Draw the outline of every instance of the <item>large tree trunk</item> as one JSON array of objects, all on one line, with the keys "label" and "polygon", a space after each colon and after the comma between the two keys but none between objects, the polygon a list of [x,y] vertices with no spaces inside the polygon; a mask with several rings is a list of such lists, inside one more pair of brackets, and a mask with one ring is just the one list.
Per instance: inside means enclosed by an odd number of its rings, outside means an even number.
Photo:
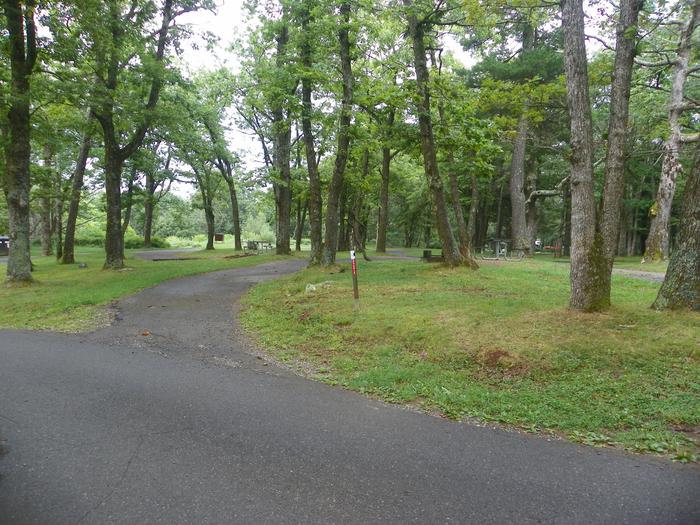
[{"label": "large tree trunk", "polygon": [[700,21],[700,0],[694,2],[691,18],[682,33],[673,68],[673,78],[669,102],[669,123],[670,133],[664,144],[664,151],[662,164],[661,177],[655,201],[650,211],[651,221],[643,262],[662,260],[668,256],[669,251],[670,223],[673,199],[675,194],[677,179],[682,172],[682,165],[679,158],[682,141],[681,124],[680,120],[685,108],[684,89],[688,77],[691,72],[690,60],[692,49],[692,36]]},{"label": "large tree trunk", "polygon": [[584,16],[582,0],[562,0],[562,25],[564,37],[565,71],[566,75],[568,108],[571,121],[571,194],[572,206],[571,229],[572,242],[571,251],[571,291],[570,306],[575,309],[590,311],[606,308],[609,304],[609,297],[605,293],[604,265],[602,239],[596,230],[596,208],[593,177],[593,140],[584,28]]},{"label": "large tree trunk", "polygon": [[91,147],[91,133],[87,131],[83,134],[83,138],[71,184],[71,194],[68,214],[66,224],[65,240],[62,261],[63,264],[72,264],[75,262],[74,255],[74,248],[75,232],[79,210],[79,206],[84,182],[84,176]]},{"label": "large tree trunk", "polygon": [[119,269],[124,267],[124,254],[121,218],[121,184],[122,160],[116,150],[117,146],[108,137],[105,132],[105,184],[106,206],[106,226],[105,249],[106,257],[103,269]]},{"label": "large tree trunk", "polygon": [[657,309],[677,309],[686,308],[700,312],[700,148],[697,149],[693,169],[689,175],[685,186],[678,236],[678,244],[671,257],[665,279],[653,306]]},{"label": "large tree trunk", "polygon": [[340,5],[340,28],[338,32],[343,89],[341,108],[337,138],[337,145],[334,169],[328,190],[328,198],[326,208],[326,224],[322,260],[323,266],[329,266],[335,263],[338,239],[338,203],[349,154],[350,142],[350,130],[352,115],[353,77],[350,50],[349,23],[351,7],[349,2],[343,1]]},{"label": "large tree trunk", "polygon": [[611,97],[611,112],[609,126],[609,140],[603,198],[601,205],[601,216],[597,218],[593,179],[593,140],[585,42],[583,5],[581,0],[564,0],[562,4],[562,24],[564,29],[565,65],[567,84],[567,98],[571,123],[572,169],[570,182],[572,198],[571,297],[571,308],[589,311],[603,310],[610,305],[610,284],[612,264],[619,225],[620,201],[623,187],[625,133],[627,122],[631,73],[635,52],[637,17],[642,4],[637,0],[625,0],[621,2],[617,33],[615,59]]},{"label": "large tree trunk", "polygon": [[512,246],[514,250],[522,250],[529,256],[527,227],[525,185],[526,147],[529,128],[529,119],[526,113],[529,105],[526,104],[518,122],[516,136],[514,142],[511,163],[511,174],[509,187],[511,207],[511,226]]},{"label": "large tree trunk", "polygon": [[413,4],[411,0],[403,0],[409,10],[408,21],[408,34],[412,41],[414,64],[418,94],[417,106],[424,168],[435,210],[435,217],[439,236],[441,241],[445,264],[449,266],[459,266],[463,261],[473,268],[477,268],[476,262],[470,258],[463,258],[456,244],[449,220],[442,183],[437,162],[431,115],[429,79],[429,72],[426,59],[426,51],[424,39],[425,29],[413,10]]},{"label": "large tree trunk", "polygon": [[[274,184],[274,192],[277,215],[276,228],[276,255],[291,255],[290,245],[291,223],[291,173],[290,168],[291,146],[291,123],[281,104],[277,104],[273,110],[274,148],[274,163],[275,173],[278,180]],[[278,67],[282,69],[287,59],[285,51],[289,40],[287,23],[282,23],[277,36],[277,51],[276,62]]]},{"label": "large tree trunk", "polygon": [[[145,103],[143,120],[133,134],[130,141],[122,147],[119,146],[119,134],[115,126],[115,115],[114,100],[108,97],[94,111],[94,115],[102,127],[104,147],[105,191],[107,204],[106,223],[105,258],[104,269],[119,269],[124,267],[124,252],[121,219],[121,188],[123,163],[133,155],[141,146],[152,123],[153,111],[158,102],[163,84],[163,77],[157,74],[152,79],[147,103]],[[105,46],[109,51],[103,58],[106,64],[106,76],[100,80],[107,92],[115,92],[118,87],[118,77],[120,65],[119,47],[123,30],[118,2],[112,0],[108,4],[110,18],[111,46]],[[162,9],[162,18],[154,58],[157,63],[162,63],[168,38],[168,34],[173,18],[173,0],[165,0]]]},{"label": "large tree trunk", "polygon": [[305,0],[301,17],[303,38],[300,47],[300,57],[304,72],[302,78],[302,110],[301,115],[303,136],[309,182],[309,192],[308,207],[310,230],[310,240],[311,246],[310,250],[309,266],[321,264],[322,250],[322,199],[321,184],[316,155],[311,117],[313,112],[312,97],[312,82],[311,78],[313,74],[312,51],[312,39],[308,28],[312,18],[311,12],[312,6],[310,0]]},{"label": "large tree trunk", "polygon": [[8,35],[11,75],[8,117],[9,136],[5,146],[5,186],[9,223],[10,251],[7,264],[7,282],[31,282],[29,204],[30,176],[30,79],[36,59],[36,39],[34,19],[35,1],[20,2],[16,0],[4,0],[3,5]]}]

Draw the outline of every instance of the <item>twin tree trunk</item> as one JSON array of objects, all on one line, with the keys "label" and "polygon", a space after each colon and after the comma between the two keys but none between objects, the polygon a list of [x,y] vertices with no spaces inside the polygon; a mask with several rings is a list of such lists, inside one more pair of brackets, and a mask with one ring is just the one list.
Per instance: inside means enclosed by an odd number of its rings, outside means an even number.
[{"label": "twin tree trunk", "polygon": [[458,266],[464,262],[473,268],[477,267],[476,262],[470,257],[464,259],[458,248],[451,228],[441,179],[437,162],[436,149],[431,116],[429,81],[429,72],[426,59],[425,34],[424,22],[419,21],[416,15],[412,12],[413,6],[411,0],[404,0],[404,5],[409,8],[408,25],[408,35],[412,41],[414,64],[418,94],[417,108],[421,140],[421,148],[424,164],[424,169],[435,209],[438,234],[441,242],[445,264],[449,266]]},{"label": "twin tree trunk", "polygon": [[89,131],[86,131],[83,136],[75,170],[72,177],[71,186],[71,193],[68,214],[66,223],[65,240],[63,249],[62,264],[71,264],[75,263],[74,254],[75,233],[80,202],[84,181],[84,176],[91,147],[91,135]]},{"label": "twin tree trunk", "polygon": [[665,142],[664,147],[661,175],[655,201],[650,211],[651,219],[650,229],[645,248],[644,262],[649,262],[666,259],[669,253],[670,226],[672,205],[678,177],[682,172],[682,166],[679,158],[682,141],[681,124],[680,120],[685,107],[684,90],[687,79],[691,72],[690,62],[692,47],[692,36],[700,21],[700,1],[696,0],[693,6],[692,14],[687,26],[683,30],[677,52],[677,56],[673,66],[673,78],[669,102],[669,122],[670,134]]},{"label": "twin tree trunk", "polygon": [[334,168],[328,191],[328,198],[326,212],[326,226],[322,257],[322,265],[327,266],[334,264],[336,256],[338,237],[338,204],[348,158],[350,145],[350,128],[352,117],[353,82],[350,49],[349,27],[350,15],[350,2],[341,2],[340,7],[340,28],[338,32],[343,90],[337,142],[337,149]]},{"label": "twin tree trunk", "polygon": [[593,140],[584,27],[584,16],[582,0],[563,0],[562,5],[562,26],[564,30],[564,51],[568,109],[571,121],[571,200],[572,204],[571,225],[572,244],[571,249],[571,293],[570,306],[575,309],[594,311],[605,309],[610,305],[610,283],[614,250],[617,240],[624,169],[624,147],[626,135],[631,75],[634,58],[637,30],[637,20],[641,4],[640,0],[625,0],[621,2],[619,19],[616,29],[616,48],[612,87],[604,188],[600,216],[596,212],[593,175]]},{"label": "twin tree trunk", "polygon": [[696,151],[693,169],[689,175],[684,192],[682,209],[678,237],[678,247],[672,254],[664,282],[653,306],[657,309],[677,309],[686,308],[700,312],[700,147]]},{"label": "twin tree trunk", "polygon": [[[115,126],[115,117],[114,100],[107,98],[99,107],[93,110],[93,114],[100,124],[103,132],[106,208],[105,269],[119,269],[124,267],[124,247],[121,220],[121,188],[123,163],[141,147],[151,123],[152,113],[158,102],[163,82],[157,73],[151,83],[148,99],[144,107],[145,111],[144,120],[134,132],[130,140],[124,147],[120,147],[118,141],[120,135]],[[99,80],[110,93],[115,92],[118,86],[119,59],[118,48],[120,44],[123,30],[118,10],[115,2],[109,2],[109,14],[112,18],[111,30],[112,50],[106,60],[106,76]],[[162,21],[159,29],[155,57],[156,63],[162,63],[168,38],[168,33],[173,17],[173,0],[165,0],[162,10]]]},{"label": "twin tree trunk", "polygon": [[5,189],[8,208],[10,249],[7,265],[7,282],[32,282],[31,270],[30,249],[29,201],[30,181],[30,79],[36,59],[36,41],[34,19],[35,1],[20,2],[15,0],[5,0],[3,4],[9,38],[9,48],[11,75],[8,117],[9,136],[5,146]]}]

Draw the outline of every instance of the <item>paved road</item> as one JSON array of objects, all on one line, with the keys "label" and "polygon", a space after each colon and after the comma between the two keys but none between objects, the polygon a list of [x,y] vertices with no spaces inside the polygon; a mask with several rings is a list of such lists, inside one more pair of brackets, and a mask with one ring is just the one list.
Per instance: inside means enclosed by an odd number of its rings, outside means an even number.
[{"label": "paved road", "polygon": [[6,452],[0,459],[0,524],[128,524],[327,523],[523,523],[700,524],[700,469],[659,460],[447,421],[389,405],[299,377],[255,357],[231,320],[237,308],[233,302],[250,284],[297,269],[303,262],[289,261],[166,282],[120,303],[116,325],[90,335],[58,335],[46,333],[0,332],[0,431]]}]

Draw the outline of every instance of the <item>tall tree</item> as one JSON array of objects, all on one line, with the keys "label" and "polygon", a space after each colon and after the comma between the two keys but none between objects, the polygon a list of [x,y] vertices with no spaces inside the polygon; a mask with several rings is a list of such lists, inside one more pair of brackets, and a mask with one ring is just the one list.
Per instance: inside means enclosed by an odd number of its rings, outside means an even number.
[{"label": "tall tree", "polygon": [[[689,75],[699,68],[691,63],[691,55],[694,47],[693,36],[700,22],[700,0],[693,0],[689,19],[685,23],[678,21],[682,28],[675,59],[662,65],[672,64],[672,83],[669,97],[668,112],[669,134],[665,141],[660,180],[655,200],[650,212],[652,218],[645,249],[644,262],[662,260],[668,256],[672,205],[678,178],[683,170],[680,158],[681,147],[684,141],[691,141],[682,134],[681,117],[685,110],[698,105],[686,103],[684,90]],[[682,13],[686,14],[686,10],[681,9]],[[700,137],[693,137],[697,141]]]},{"label": "tall tree", "polygon": [[326,225],[322,259],[322,264],[327,266],[333,264],[336,256],[338,236],[338,203],[348,159],[351,138],[350,133],[352,118],[353,90],[353,78],[350,37],[350,24],[351,4],[347,1],[342,1],[339,8],[339,27],[337,35],[339,47],[340,62],[342,77],[342,95],[337,136],[337,145],[334,168],[328,191],[326,214]]},{"label": "tall tree", "polygon": [[587,61],[585,42],[585,26],[582,0],[562,0],[562,26],[564,33],[565,67],[567,86],[567,99],[571,124],[571,174],[570,178],[572,206],[571,221],[571,308],[587,311],[603,310],[610,305],[610,284],[614,249],[611,254],[608,248],[617,242],[619,212],[624,162],[625,129],[627,124],[631,71],[634,60],[638,17],[641,6],[640,0],[623,0],[620,5],[620,12],[616,27],[616,41],[609,125],[609,138],[601,213],[597,215],[593,173],[593,137]]},{"label": "tall tree", "polygon": [[681,217],[678,235],[678,246],[671,257],[664,281],[654,304],[655,309],[677,309],[686,308],[700,312],[700,148],[696,148],[694,167],[689,174],[684,191]]},{"label": "tall tree", "polygon": [[5,191],[8,208],[10,242],[11,246],[7,266],[7,282],[31,282],[29,206],[30,174],[30,81],[37,58],[36,24],[34,19],[36,2],[32,0],[23,1],[5,0],[3,5],[9,39],[9,48],[11,75],[8,117],[8,136],[5,142]]}]

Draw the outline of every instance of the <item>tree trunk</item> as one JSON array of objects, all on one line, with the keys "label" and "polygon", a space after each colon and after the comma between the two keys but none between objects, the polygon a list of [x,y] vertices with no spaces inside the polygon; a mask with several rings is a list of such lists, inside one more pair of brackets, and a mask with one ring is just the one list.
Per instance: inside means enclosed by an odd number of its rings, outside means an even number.
[{"label": "tree trunk", "polygon": [[123,221],[121,231],[122,239],[122,243],[130,223],[133,204],[133,198],[134,184],[137,173],[135,167],[133,167],[127,183],[127,191],[121,200],[125,205],[123,216]]},{"label": "tree trunk", "polygon": [[528,252],[525,183],[526,146],[529,127],[529,120],[527,115],[528,105],[526,104],[520,117],[518,123],[516,137],[514,142],[511,163],[511,175],[509,187],[511,207],[511,232],[513,249]]},{"label": "tree trunk", "polygon": [[664,281],[653,306],[657,309],[679,309],[686,308],[700,312],[700,147],[696,152],[694,166],[688,177],[685,187],[678,235],[677,240],[678,244],[671,257]]},{"label": "tree trunk", "polygon": [[337,252],[349,251],[349,240],[350,236],[348,234],[351,228],[349,225],[350,221],[348,216],[348,212],[347,208],[350,192],[347,184],[343,184],[339,200],[339,226],[338,235]]},{"label": "tree trunk", "polygon": [[430,190],[435,212],[438,234],[441,241],[445,264],[449,266],[459,266],[463,261],[473,268],[477,266],[473,259],[463,259],[456,244],[449,221],[442,183],[437,162],[431,115],[429,80],[429,72],[426,60],[426,52],[424,39],[425,29],[413,11],[413,4],[411,0],[404,0],[404,5],[409,9],[408,24],[408,34],[412,41],[414,64],[418,94],[418,101],[417,105],[424,169]]},{"label": "tree trunk", "polygon": [[[234,234],[234,249],[238,251],[242,250],[241,232],[240,221],[239,208],[233,175],[232,171],[226,179],[228,188],[232,211],[232,218]],[[289,244],[289,234],[288,227],[289,220],[287,220],[287,244]],[[278,249],[276,254],[282,254]],[[285,252],[284,254],[289,254],[291,253]],[[289,217],[289,213],[287,213],[287,217]]]},{"label": "tree trunk", "polygon": [[29,207],[30,175],[30,79],[36,59],[36,36],[34,20],[35,1],[4,0],[3,5],[8,35],[11,75],[8,117],[9,136],[5,146],[5,190],[8,210],[10,249],[7,265],[7,281],[20,283],[32,281],[31,273]]},{"label": "tree trunk", "polygon": [[680,120],[685,107],[684,94],[684,88],[688,77],[691,72],[690,60],[692,49],[692,36],[700,21],[700,0],[694,2],[691,18],[681,35],[680,42],[677,51],[677,56],[673,66],[673,78],[669,103],[669,122],[670,134],[665,142],[660,181],[656,196],[655,202],[650,211],[651,221],[643,262],[662,260],[668,256],[669,252],[670,222],[673,199],[675,194],[677,178],[682,172],[682,166],[679,158],[682,141],[681,124]]},{"label": "tree trunk", "polygon": [[63,194],[61,186],[61,180],[59,180],[58,185],[59,193],[58,193],[54,203],[54,215],[53,228],[55,233],[56,245],[56,259],[60,261],[63,255],[63,211],[64,205],[63,198]]},{"label": "tree trunk", "polygon": [[316,155],[311,117],[313,112],[312,97],[312,83],[311,78],[313,74],[312,51],[312,40],[308,27],[311,21],[311,6],[309,6],[309,0],[305,0],[302,16],[302,32],[304,36],[300,46],[300,57],[304,72],[302,78],[302,110],[301,115],[303,136],[309,182],[309,191],[308,208],[310,228],[310,238],[311,248],[309,262],[309,266],[321,264],[322,250],[322,201],[321,184]]},{"label": "tree trunk", "polygon": [[391,153],[389,147],[382,147],[382,154],[381,181],[380,188],[378,222],[377,233],[376,252],[381,253],[386,253],[386,244],[389,209],[389,185],[390,173]]},{"label": "tree trunk", "polygon": [[144,247],[149,248],[152,246],[152,229],[153,223],[154,199],[156,186],[154,180],[153,173],[147,169],[145,177],[145,184],[146,192],[144,204]]},{"label": "tree trunk", "polygon": [[301,248],[303,229],[307,211],[307,204],[305,201],[302,209],[301,199],[297,199],[297,218],[295,230],[295,251],[300,252]]},{"label": "tree trunk", "polygon": [[571,291],[570,306],[575,309],[590,311],[606,308],[609,304],[609,296],[605,295],[604,265],[602,239],[596,229],[596,208],[593,178],[593,140],[584,28],[584,16],[582,0],[562,0],[562,25],[564,36],[564,57],[567,88],[567,100],[571,124],[571,192],[572,206],[571,229],[572,233],[571,260]]},{"label": "tree trunk", "polygon": [[338,32],[343,91],[337,138],[337,145],[334,169],[328,190],[328,198],[326,208],[326,224],[322,260],[323,266],[329,266],[335,263],[338,240],[338,204],[349,154],[350,142],[350,129],[352,118],[353,78],[350,48],[349,26],[351,6],[349,1],[342,1],[339,9],[340,19],[340,28]]},{"label": "tree trunk", "polygon": [[[274,166],[277,179],[274,184],[274,192],[277,215],[276,226],[276,242],[275,247],[277,255],[291,255],[290,245],[291,223],[291,173],[290,168],[291,146],[291,124],[280,102],[273,110],[274,148]],[[284,22],[280,27],[276,40],[277,44],[276,62],[278,67],[282,69],[286,60],[285,50],[289,40],[288,26]]]},{"label": "tree trunk", "polygon": [[80,199],[82,192],[86,167],[91,147],[91,133],[87,130],[83,136],[81,146],[72,179],[71,188],[71,194],[68,214],[66,224],[65,240],[62,261],[63,264],[72,264],[75,262],[74,255],[74,248],[75,232],[79,210]]},{"label": "tree trunk", "polygon": [[40,199],[41,225],[41,236],[40,238],[42,255],[48,256],[53,254],[52,241],[52,215],[51,211],[52,206],[51,197],[49,194],[49,188],[47,187],[43,189],[44,193]]},{"label": "tree trunk", "polygon": [[564,29],[565,67],[567,86],[567,99],[571,121],[572,168],[570,181],[572,198],[571,297],[571,308],[589,311],[603,310],[610,305],[610,282],[616,237],[619,226],[619,212],[624,170],[624,146],[626,135],[630,82],[635,50],[637,17],[642,4],[637,0],[625,0],[621,2],[617,33],[615,59],[611,97],[611,112],[609,126],[609,143],[606,161],[606,172],[600,218],[596,217],[593,177],[593,143],[584,28],[584,14],[581,0],[564,0],[562,4],[562,25]]},{"label": "tree trunk", "polygon": [[475,174],[471,174],[471,198],[468,217],[468,236],[470,251],[473,246],[476,238],[477,216],[479,208],[479,195],[478,180]]},{"label": "tree trunk", "polygon": [[206,250],[214,250],[215,221],[211,199],[204,196],[203,195],[205,217],[207,226],[207,241]]}]

